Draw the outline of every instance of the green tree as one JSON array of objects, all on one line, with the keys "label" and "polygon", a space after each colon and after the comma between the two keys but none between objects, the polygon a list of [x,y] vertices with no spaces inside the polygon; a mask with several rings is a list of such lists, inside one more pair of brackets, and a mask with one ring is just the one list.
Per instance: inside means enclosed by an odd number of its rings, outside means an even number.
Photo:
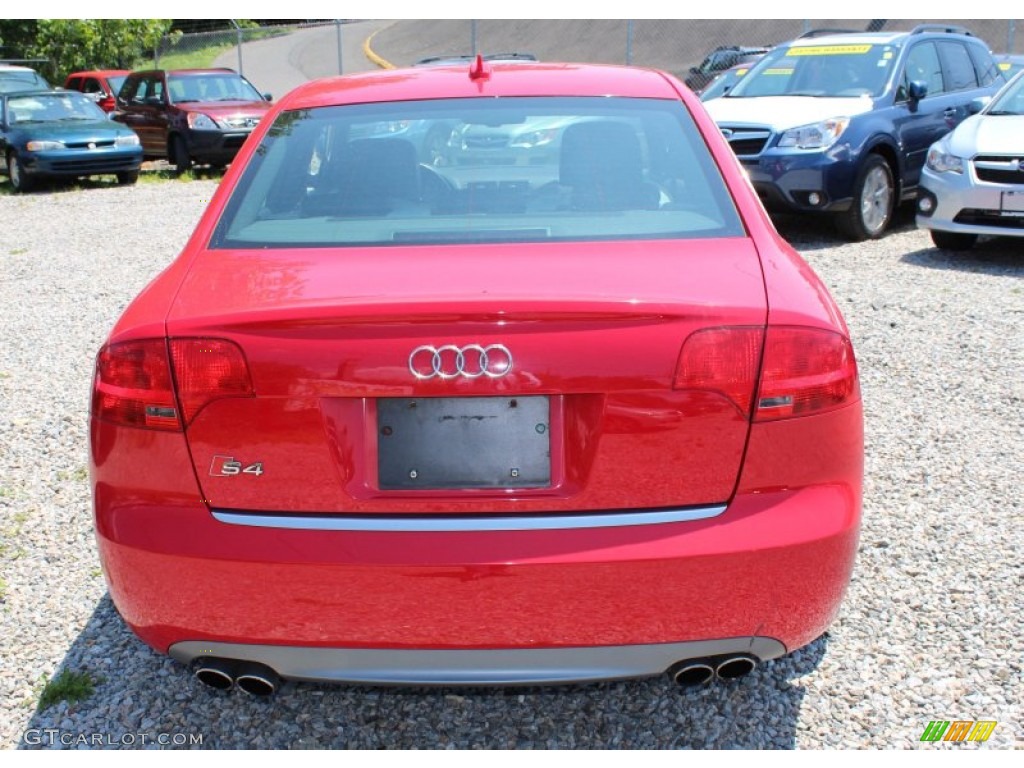
[{"label": "green tree", "polygon": [[35,38],[28,51],[30,56],[47,59],[49,63],[41,67],[43,73],[58,84],[69,72],[85,69],[130,69],[136,61],[150,55],[158,42],[170,29],[171,19],[38,19]]},{"label": "green tree", "polygon": [[0,59],[14,59],[26,57],[28,51],[32,46],[35,40],[37,29],[37,23],[35,19],[0,19]]}]

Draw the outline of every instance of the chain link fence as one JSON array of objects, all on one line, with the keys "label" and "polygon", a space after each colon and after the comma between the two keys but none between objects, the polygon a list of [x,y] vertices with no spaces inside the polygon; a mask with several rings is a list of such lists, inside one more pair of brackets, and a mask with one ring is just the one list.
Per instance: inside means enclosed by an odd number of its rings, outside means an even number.
[{"label": "chain link fence", "polygon": [[[382,62],[404,67],[429,57],[464,55],[477,51],[488,53],[526,53],[547,61],[583,61],[656,67],[684,77],[714,49],[725,46],[766,47],[795,38],[812,30],[909,30],[922,23],[950,24],[942,20],[731,20],[443,20],[397,21],[373,36],[372,51]],[[153,53],[153,65],[164,68],[211,66],[217,58],[245,75],[247,43],[315,28],[325,30],[318,39],[318,71],[344,74],[342,26],[350,20],[324,20],[298,24],[257,27],[237,26],[233,29],[165,37]],[[952,23],[967,26],[995,52],[1020,53],[1024,50],[1024,35],[1017,35],[1018,20],[976,20]]]},{"label": "chain link fence", "polygon": [[295,33],[301,30],[318,28],[334,30],[337,42],[333,46],[337,62],[337,74],[342,73],[342,40],[341,27],[349,20],[323,20],[294,24],[284,24],[268,26],[241,26],[236,24],[234,28],[187,34],[171,34],[164,37],[153,52],[151,63],[155,68],[169,69],[210,67],[217,60],[230,59],[230,66],[244,75],[246,66],[245,44]]}]

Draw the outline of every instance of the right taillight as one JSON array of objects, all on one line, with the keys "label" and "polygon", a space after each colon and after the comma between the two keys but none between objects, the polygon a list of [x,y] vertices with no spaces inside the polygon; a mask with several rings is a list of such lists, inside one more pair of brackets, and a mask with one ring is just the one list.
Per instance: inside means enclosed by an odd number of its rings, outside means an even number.
[{"label": "right taillight", "polygon": [[730,400],[743,416],[761,422],[810,414],[840,407],[858,397],[858,379],[855,359],[850,341],[844,336],[832,331],[798,326],[752,327],[735,326],[704,329],[693,333],[683,345],[673,383],[673,389],[716,392]]},{"label": "right taillight", "polygon": [[857,399],[859,395],[857,367],[851,343],[845,336],[835,332],[813,328],[780,326],[768,328],[766,332],[760,380],[754,408],[754,420],[761,422],[811,414],[838,408]]}]

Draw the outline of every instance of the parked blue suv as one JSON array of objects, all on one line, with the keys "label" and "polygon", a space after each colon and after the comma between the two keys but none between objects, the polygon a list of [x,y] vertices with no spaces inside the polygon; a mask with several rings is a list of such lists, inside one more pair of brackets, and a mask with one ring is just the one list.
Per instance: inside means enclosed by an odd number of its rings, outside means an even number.
[{"label": "parked blue suv", "polygon": [[773,49],[724,97],[707,102],[704,106],[726,136],[768,209],[832,214],[842,234],[854,241],[880,237],[889,225],[897,202],[914,199],[929,146],[981,107],[977,99],[994,94],[1005,81],[987,45],[960,27],[922,25],[908,32],[829,34],[798,39]]}]

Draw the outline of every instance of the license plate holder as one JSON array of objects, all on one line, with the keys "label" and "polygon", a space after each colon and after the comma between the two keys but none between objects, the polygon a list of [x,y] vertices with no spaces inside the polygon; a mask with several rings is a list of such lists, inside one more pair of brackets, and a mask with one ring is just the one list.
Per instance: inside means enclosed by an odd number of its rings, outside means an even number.
[{"label": "license plate holder", "polygon": [[551,485],[550,401],[546,396],[520,397],[396,398],[377,399],[377,437],[378,485],[381,490],[423,490],[527,488],[545,488]]},{"label": "license plate holder", "polygon": [[1024,191],[1011,191],[1001,191],[1001,214],[1009,216],[1024,216]]}]

